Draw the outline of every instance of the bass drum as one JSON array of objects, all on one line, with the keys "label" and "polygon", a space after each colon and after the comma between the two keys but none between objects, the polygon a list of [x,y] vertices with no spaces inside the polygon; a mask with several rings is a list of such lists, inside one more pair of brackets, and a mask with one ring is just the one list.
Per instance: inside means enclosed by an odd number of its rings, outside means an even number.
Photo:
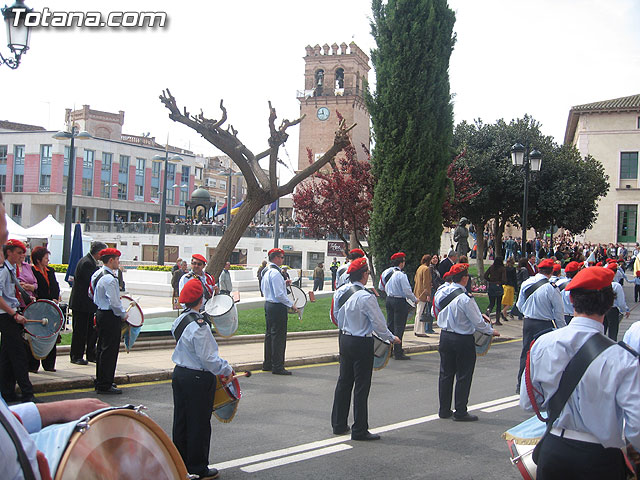
[{"label": "bass drum", "polygon": [[[301,310],[306,306],[308,300],[305,292],[300,288],[294,285],[290,285],[292,286],[287,287],[287,295],[289,299],[293,302],[294,306]],[[288,308],[288,313],[291,314],[295,313],[292,308]]]},{"label": "bass drum", "polygon": [[374,357],[373,370],[377,371],[383,369],[388,363],[391,355],[392,349],[392,344],[388,341],[381,339],[374,331],[373,335],[374,345]]},{"label": "bass drum", "polygon": [[34,357],[40,360],[45,359],[54,347],[57,341],[58,335],[62,327],[64,317],[62,311],[55,302],[46,299],[42,299],[31,303],[25,309],[23,315],[28,320],[46,320],[46,324],[35,322],[28,322],[24,326],[28,343]]},{"label": "bass drum", "polygon": [[37,447],[46,457],[54,480],[109,480],[150,478],[157,480],[188,479],[188,472],[178,451],[163,429],[141,411],[142,407],[125,406],[96,411],[77,421],[49,426],[31,436]]},{"label": "bass drum", "polygon": [[123,294],[120,298],[123,306],[128,312],[128,317],[126,321],[128,324],[134,327],[141,327],[144,323],[144,315],[142,310],[138,303],[131,297]]},{"label": "bass drum", "polygon": [[230,295],[221,294],[212,297],[207,301],[204,307],[204,311],[211,319],[215,327],[216,331],[220,336],[227,337],[233,336],[236,332],[238,328],[238,314],[234,299]]}]

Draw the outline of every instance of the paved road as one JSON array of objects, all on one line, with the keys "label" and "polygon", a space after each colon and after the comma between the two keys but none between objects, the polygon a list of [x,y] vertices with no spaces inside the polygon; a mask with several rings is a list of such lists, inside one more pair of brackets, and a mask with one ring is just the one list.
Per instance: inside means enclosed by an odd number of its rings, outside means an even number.
[{"label": "paved road", "polygon": [[[244,394],[236,418],[227,425],[213,420],[213,439],[210,459],[222,470],[224,479],[266,478],[271,479],[395,478],[412,479],[519,479],[519,475],[509,461],[506,444],[499,436],[506,430],[527,418],[514,401],[515,378],[521,342],[513,342],[493,345],[488,355],[478,360],[469,404],[480,417],[480,422],[467,424],[437,419],[437,382],[439,358],[436,352],[413,355],[410,362],[391,362],[387,368],[375,373],[370,398],[370,428],[383,434],[379,442],[353,442],[348,436],[332,436],[329,419],[333,393],[338,372],[337,364],[295,368],[293,377],[281,377],[259,373],[241,382]],[[146,404],[150,416],[167,432],[171,432],[172,402],[170,383],[163,383],[127,387],[121,398],[108,397],[120,404]],[[51,400],[93,395],[92,391],[48,395],[45,400]]]}]

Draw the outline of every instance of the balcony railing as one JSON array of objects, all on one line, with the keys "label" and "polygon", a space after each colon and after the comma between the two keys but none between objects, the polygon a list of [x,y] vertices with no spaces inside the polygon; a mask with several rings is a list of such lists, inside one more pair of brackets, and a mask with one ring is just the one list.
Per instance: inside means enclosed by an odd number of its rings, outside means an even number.
[{"label": "balcony railing", "polygon": [[[110,232],[134,234],[148,234],[157,235],[159,231],[159,224],[150,222],[84,222],[85,232]],[[177,235],[204,236],[220,236],[224,233],[225,227],[221,225],[204,224],[166,223],[166,234]],[[333,235],[316,236],[311,234],[307,228],[294,226],[284,226],[280,225],[280,238],[285,239],[335,240],[341,240]],[[259,238],[273,238],[274,232],[274,226],[250,226],[245,231],[242,237]]]}]

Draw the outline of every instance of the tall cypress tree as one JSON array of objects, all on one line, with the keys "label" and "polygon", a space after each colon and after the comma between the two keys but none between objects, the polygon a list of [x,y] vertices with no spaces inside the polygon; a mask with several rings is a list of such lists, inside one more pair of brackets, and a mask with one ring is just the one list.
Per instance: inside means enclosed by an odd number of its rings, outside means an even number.
[{"label": "tall cypress tree", "polygon": [[445,0],[372,0],[372,34],[378,47],[372,51],[372,62],[376,72],[376,92],[367,98],[373,125],[375,144],[372,158],[374,174],[377,178],[370,229],[370,240],[379,270],[387,264],[392,253],[402,250],[407,254],[407,271],[411,279],[423,254],[438,252],[442,229],[442,206],[447,179],[447,167],[452,158],[451,144],[453,129],[453,117],[448,70],[450,58],[455,41],[453,30],[455,15]]}]

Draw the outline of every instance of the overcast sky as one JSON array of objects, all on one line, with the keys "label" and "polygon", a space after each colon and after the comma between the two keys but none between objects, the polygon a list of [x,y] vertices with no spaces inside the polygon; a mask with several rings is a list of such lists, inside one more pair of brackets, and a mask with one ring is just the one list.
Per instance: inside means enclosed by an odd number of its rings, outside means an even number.
[{"label": "overcast sky", "polygon": [[[89,104],[93,109],[126,112],[124,132],[138,135],[149,132],[162,144],[169,133],[169,142],[209,156],[218,153],[190,129],[170,121],[157,95],[168,86],[180,104],[197,113],[201,107],[209,118],[219,118],[218,102],[223,97],[229,118],[245,144],[256,153],[267,147],[267,100],[271,100],[281,118],[295,119],[300,111],[295,91],[303,89],[305,45],[355,41],[367,54],[374,45],[369,26],[370,1],[360,0],[311,2],[306,0],[254,0],[182,2],[158,0],[97,2],[92,0],[57,2],[26,0],[27,5],[35,9],[97,11],[107,12],[120,10],[167,11],[168,27],[157,29],[38,29],[32,33],[31,48],[17,71],[0,66],[0,85],[3,90],[0,105],[0,119],[40,125],[53,130],[64,127],[64,109]],[[640,48],[639,44],[640,2],[633,0],[450,0],[450,7],[456,11],[456,43],[450,66],[451,88],[456,122],[481,118],[487,123],[503,117],[508,120],[529,113],[543,124],[543,132],[562,142],[570,106],[640,93]],[[298,128],[292,128],[282,158],[297,164]],[[4,45],[4,28],[0,33]]]}]

